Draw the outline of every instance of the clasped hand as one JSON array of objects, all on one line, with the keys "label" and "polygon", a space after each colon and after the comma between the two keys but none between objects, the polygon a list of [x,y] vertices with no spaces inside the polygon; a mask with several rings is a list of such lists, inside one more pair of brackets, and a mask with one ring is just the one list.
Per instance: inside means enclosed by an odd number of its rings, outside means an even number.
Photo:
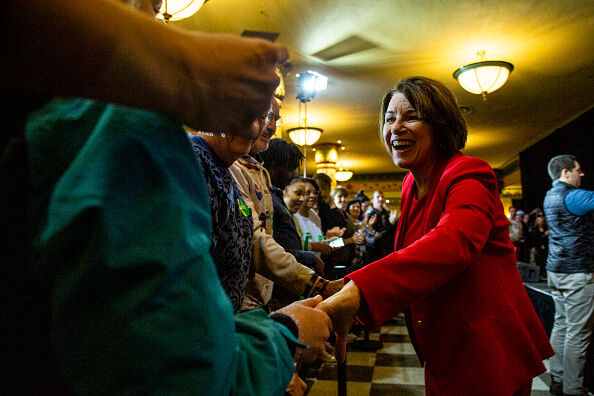
[{"label": "clasped hand", "polygon": [[332,323],[329,316],[317,307],[322,300],[322,296],[318,296],[295,302],[287,306],[282,308],[276,312],[288,315],[294,321],[298,328],[299,341],[304,344],[310,347],[307,349],[299,347],[296,349],[295,362],[312,363],[325,348],[325,342],[328,338],[332,329]]},{"label": "clasped hand", "polygon": [[327,313],[331,320],[336,335],[335,354],[337,361],[342,362],[346,359],[346,341],[347,335],[360,306],[361,302],[360,292],[355,283],[351,281],[344,286],[340,291],[317,305],[317,308]]}]

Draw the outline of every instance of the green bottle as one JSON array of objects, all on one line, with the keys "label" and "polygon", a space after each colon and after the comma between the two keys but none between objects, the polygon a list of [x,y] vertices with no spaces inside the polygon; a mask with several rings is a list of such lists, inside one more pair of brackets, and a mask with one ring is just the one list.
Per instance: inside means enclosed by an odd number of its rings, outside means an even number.
[{"label": "green bottle", "polygon": [[310,232],[306,232],[305,234],[304,241],[304,250],[309,250],[309,240],[312,239],[312,236]]}]

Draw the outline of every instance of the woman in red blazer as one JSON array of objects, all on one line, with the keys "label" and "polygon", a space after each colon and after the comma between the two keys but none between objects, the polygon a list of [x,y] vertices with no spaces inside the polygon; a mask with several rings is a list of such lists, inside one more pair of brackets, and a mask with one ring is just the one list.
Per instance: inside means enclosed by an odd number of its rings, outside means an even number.
[{"label": "woman in red blazer", "polygon": [[384,97],[381,115],[382,140],[395,165],[410,170],[403,182],[401,216],[396,232],[395,252],[345,277],[346,285],[339,293],[319,305],[332,317],[337,337],[336,358],[344,360],[346,334],[355,315],[367,326],[374,328],[381,325],[398,313],[405,311],[411,340],[425,369],[426,392],[430,395],[530,395],[532,378],[546,371],[542,361],[554,354],[543,328],[528,298],[517,270],[513,247],[508,234],[508,225],[498,193],[496,175],[486,162],[459,153],[466,143],[467,129],[453,96],[442,83],[423,77],[413,77],[401,81]]}]

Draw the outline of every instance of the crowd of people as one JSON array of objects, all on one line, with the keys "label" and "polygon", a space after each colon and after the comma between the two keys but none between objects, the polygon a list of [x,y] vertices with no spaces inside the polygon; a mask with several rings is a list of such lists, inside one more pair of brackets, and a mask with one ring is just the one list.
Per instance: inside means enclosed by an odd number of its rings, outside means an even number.
[{"label": "crowd of people", "polygon": [[[370,199],[360,190],[350,201],[348,191],[321,172],[308,179],[295,176],[304,156],[294,144],[273,137],[280,114],[279,102],[272,95],[279,81],[274,68],[288,60],[286,48],[262,40],[186,32],[151,21],[161,0],[94,0],[96,7],[88,7],[75,0],[65,0],[58,6],[46,0],[31,0],[24,14],[13,0],[6,3],[3,30],[23,45],[8,63],[3,79],[16,104],[2,107],[8,121],[2,137],[2,226],[5,233],[3,277],[9,295],[3,318],[5,358],[12,363],[5,388],[35,394],[105,393],[304,394],[305,386],[298,369],[334,351],[338,362],[345,359],[346,337],[355,317],[367,327],[378,327],[401,311],[406,314],[412,342],[424,368],[428,394],[529,395],[532,378],[546,370],[542,362],[554,352],[525,292],[516,267],[516,251],[498,193],[496,175],[485,161],[463,155],[468,129],[452,94],[442,83],[422,76],[400,80],[382,99],[380,139],[395,165],[410,170],[403,183],[401,212],[387,210],[382,191],[374,191]],[[569,211],[591,210],[569,191],[555,192],[572,198]],[[535,214],[532,228],[546,236],[546,223]],[[37,30],[22,31],[23,15],[36,21]],[[62,54],[80,51],[64,71]],[[591,272],[591,256],[579,257],[580,265]],[[561,362],[554,368],[555,381],[564,378]],[[546,270],[554,272],[560,264],[549,257]],[[588,232],[592,228],[580,218],[574,223]],[[556,342],[566,334],[559,324]],[[58,24],[46,23],[48,11]],[[571,216],[559,209],[558,216]]]},{"label": "crowd of people", "polygon": [[545,266],[548,253],[548,238],[549,232],[545,216],[541,208],[534,208],[530,213],[526,213],[521,209],[517,209],[513,206],[508,208],[508,218],[510,222],[509,229],[509,235],[516,249],[516,256],[518,261],[538,266],[540,270],[540,277],[546,279],[546,271]]}]

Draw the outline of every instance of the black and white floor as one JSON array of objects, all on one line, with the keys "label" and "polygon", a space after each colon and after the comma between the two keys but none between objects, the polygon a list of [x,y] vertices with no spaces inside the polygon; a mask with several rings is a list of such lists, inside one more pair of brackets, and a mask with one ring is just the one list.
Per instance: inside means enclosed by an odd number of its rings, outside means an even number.
[{"label": "black and white floor", "polygon": [[[347,395],[352,396],[400,395],[421,396],[425,395],[423,367],[422,369],[409,338],[406,326],[403,318],[397,317],[368,336],[372,340],[380,340],[383,344],[383,348],[373,352],[358,351],[351,347],[347,349]],[[337,373],[337,363],[323,363],[317,372],[317,378],[305,378],[308,388],[307,396],[330,396],[338,394]],[[549,395],[549,375],[545,373],[533,380],[532,396],[544,396]]]}]

